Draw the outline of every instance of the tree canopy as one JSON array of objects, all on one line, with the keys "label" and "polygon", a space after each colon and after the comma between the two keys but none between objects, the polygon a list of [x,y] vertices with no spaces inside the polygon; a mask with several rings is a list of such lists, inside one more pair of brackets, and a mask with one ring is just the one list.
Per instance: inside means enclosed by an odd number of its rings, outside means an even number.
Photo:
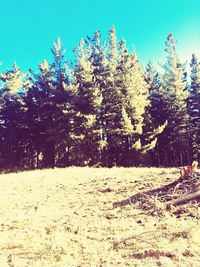
[{"label": "tree canopy", "polygon": [[125,39],[117,40],[116,31],[113,26],[108,33],[108,40],[102,40],[100,32],[95,32],[94,36],[81,39],[78,46],[74,51],[75,55],[73,62],[67,60],[64,47],[59,37],[55,42],[51,50],[52,54],[52,62],[44,61],[38,65],[38,70],[23,74],[15,62],[13,68],[0,75],[0,169],[5,170],[56,167],[62,167],[74,165],[81,166],[137,166],[141,165],[152,166],[176,166],[190,163],[194,159],[199,160],[200,98],[200,64],[196,55],[192,55],[191,64],[191,80],[187,79],[185,64],[181,63],[177,55],[176,46],[176,41],[170,33],[165,42],[166,61],[163,67],[163,72],[159,73],[150,61],[145,68],[141,65],[136,51],[128,51]]}]

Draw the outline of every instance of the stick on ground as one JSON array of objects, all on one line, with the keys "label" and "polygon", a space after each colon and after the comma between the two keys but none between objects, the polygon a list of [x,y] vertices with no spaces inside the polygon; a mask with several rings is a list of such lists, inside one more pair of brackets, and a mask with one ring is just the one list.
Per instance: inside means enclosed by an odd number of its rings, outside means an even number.
[{"label": "stick on ground", "polygon": [[200,197],[200,191],[196,191],[196,192],[189,194],[184,195],[174,200],[169,201],[165,203],[166,207],[170,207],[168,206],[179,204],[184,202],[188,200],[194,199]]}]

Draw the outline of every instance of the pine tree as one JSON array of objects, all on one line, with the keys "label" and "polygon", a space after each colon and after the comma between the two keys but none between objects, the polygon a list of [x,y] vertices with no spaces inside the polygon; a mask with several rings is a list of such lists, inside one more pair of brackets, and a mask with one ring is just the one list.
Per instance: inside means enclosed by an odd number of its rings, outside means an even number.
[{"label": "pine tree", "polygon": [[74,71],[74,79],[73,77],[74,86],[77,91],[77,108],[80,114],[80,126],[83,138],[82,142],[79,145],[79,149],[80,149],[78,161],[82,164],[89,164],[92,159],[92,151],[91,147],[93,147],[92,130],[96,122],[96,118],[94,110],[95,108],[95,92],[93,84],[93,70],[92,63],[88,60],[91,54],[91,50],[86,44],[85,40],[81,39],[78,47],[76,51],[75,49],[76,55],[76,61]]},{"label": "pine tree", "polygon": [[[152,127],[150,128],[154,129],[158,127],[159,130],[160,125],[165,125],[166,127],[167,117],[164,111],[164,105],[161,92],[162,92],[162,86],[160,74],[156,71],[154,66],[152,62],[150,62],[147,64],[145,80],[147,83],[149,92],[149,96],[150,104],[147,110],[146,111],[145,116],[147,121],[147,127]],[[160,140],[162,140],[162,134],[158,135],[158,140],[155,148],[151,154],[150,152],[151,164],[158,166],[161,166],[160,151],[161,151]],[[149,124],[148,121],[149,121],[151,122]],[[163,129],[164,131],[164,126]]]},{"label": "pine tree", "polygon": [[30,167],[53,167],[55,163],[54,162],[54,145],[52,141],[48,141],[49,136],[48,131],[49,128],[53,127],[53,122],[52,111],[54,108],[54,104],[51,100],[52,94],[54,88],[53,81],[53,72],[52,68],[48,62],[45,60],[40,64],[38,65],[39,73],[31,72],[30,79],[29,77],[31,86],[27,90],[25,98],[26,108],[26,123],[29,130],[29,154],[32,159]]},{"label": "pine tree", "polygon": [[149,62],[147,65],[145,79],[146,83],[147,82],[149,93],[150,106],[149,107],[149,112],[153,121],[153,122],[155,125],[157,127],[164,123],[167,119],[168,118],[163,116],[164,105],[162,97],[162,88],[161,75],[156,71],[154,66],[152,62]]},{"label": "pine tree", "polygon": [[134,128],[135,134],[139,136],[142,132],[143,123],[144,119],[143,114],[144,116],[145,111],[149,104],[147,83],[145,81],[145,75],[139,63],[137,56],[138,55],[134,52],[131,56],[131,66],[128,75],[128,82],[125,93],[127,111],[131,118],[133,125],[134,123]]},{"label": "pine tree", "polygon": [[94,108],[94,113],[96,117],[96,122],[94,125],[93,131],[96,145],[93,147],[96,147],[96,151],[92,154],[96,156],[94,162],[99,165],[103,165],[105,163],[104,156],[107,145],[105,126],[105,122],[103,118],[103,95],[106,88],[105,75],[106,75],[108,62],[106,56],[106,45],[101,43],[101,35],[99,31],[96,31],[92,39],[88,37],[88,45],[91,46],[91,53],[89,59],[92,65],[93,69],[93,86],[95,89],[96,94],[95,95],[95,102],[96,104]]},{"label": "pine tree", "polygon": [[75,122],[74,118],[75,114],[74,105],[75,98],[72,86],[70,83],[68,73],[69,69],[66,65],[64,54],[65,52],[59,37],[54,44],[52,51],[53,57],[53,63],[49,64],[45,59],[39,66],[39,74],[32,73],[30,80],[32,85],[29,89],[26,96],[27,114],[27,124],[30,131],[30,140],[29,140],[32,157],[36,159],[32,161],[32,166],[41,167],[65,166],[70,165],[72,160],[70,155],[73,141]]},{"label": "pine tree", "polygon": [[104,105],[104,117],[106,129],[106,135],[108,143],[108,148],[107,150],[115,164],[122,165],[129,165],[138,164],[136,159],[143,158],[142,154],[144,154],[155,147],[157,141],[156,136],[162,132],[165,125],[156,128],[152,127],[145,127],[145,113],[149,105],[149,93],[147,84],[145,80],[145,75],[138,61],[136,53],[131,54],[127,51],[125,40],[122,40],[117,47],[117,42],[114,29],[112,28],[110,32],[109,43],[108,66],[105,79],[106,83],[103,101]]},{"label": "pine tree", "polygon": [[107,62],[104,69],[105,69],[103,77],[104,82],[102,90],[103,99],[102,104],[103,122],[105,135],[105,139],[107,143],[104,160],[105,164],[109,166],[116,165],[120,165],[121,160],[122,146],[123,139],[121,135],[123,130],[122,128],[123,122],[122,115],[126,116],[125,114],[126,112],[124,108],[123,109],[122,97],[120,89],[117,84],[119,79],[118,76],[118,65],[119,53],[117,39],[115,29],[116,28],[112,27],[109,32],[109,42],[107,48],[106,47],[107,53]]},{"label": "pine tree", "polygon": [[190,93],[188,101],[188,106],[190,118],[190,133],[192,144],[192,155],[193,159],[195,159],[199,160],[200,158],[200,107],[200,63],[196,55],[194,53],[192,56],[190,67],[191,65],[191,84],[189,93]]},{"label": "pine tree", "polygon": [[52,96],[52,100],[54,104],[54,108],[53,117],[54,122],[53,126],[48,130],[50,135],[51,135],[50,139],[54,142],[55,150],[55,166],[64,166],[72,164],[73,159],[72,152],[75,140],[73,138],[74,136],[76,141],[78,136],[74,133],[77,127],[75,127],[76,121],[75,100],[75,89],[71,83],[71,71],[66,62],[65,57],[65,50],[62,44],[60,39],[58,38],[54,44],[52,51],[53,57],[53,62],[51,65],[53,74],[54,88]]},{"label": "pine tree", "polygon": [[23,140],[24,132],[24,127],[22,119],[23,117],[23,102],[21,96],[22,90],[23,92],[24,83],[23,79],[25,76],[21,71],[19,67],[14,62],[12,70],[7,70],[5,74],[1,73],[0,76],[0,80],[2,81],[1,98],[1,108],[0,112],[1,124],[1,158],[2,164],[5,169],[21,168],[22,160],[24,156],[24,138]]},{"label": "pine tree", "polygon": [[95,105],[95,98],[97,93],[94,91],[95,89],[93,86],[93,68],[92,64],[89,60],[89,58],[92,50],[85,45],[85,40],[81,38],[77,51],[77,63],[75,67],[75,71],[74,74],[76,79],[76,83],[78,87],[78,102],[80,109],[81,112],[85,114],[89,114],[94,111]]},{"label": "pine tree", "polygon": [[188,133],[187,129],[188,121],[187,106],[187,102],[188,93],[187,88],[186,75],[183,64],[181,64],[176,54],[176,42],[172,35],[173,34],[169,34],[165,43],[166,45],[167,61],[164,66],[165,72],[163,76],[163,91],[162,95],[165,107],[165,114],[162,114],[167,117],[168,122],[168,126],[166,127],[165,134],[162,139],[162,148],[163,146],[162,154],[165,154],[165,158],[164,160],[166,165],[172,165],[176,164],[181,165],[188,162],[189,155],[188,153],[189,149],[188,144]]},{"label": "pine tree", "polygon": [[170,33],[165,41],[167,58],[162,77],[149,62],[145,73],[134,50],[133,54],[128,51],[124,38],[118,43],[115,27],[111,27],[107,41],[102,43],[100,31],[95,32],[93,38],[81,39],[76,52],[76,58],[73,63],[66,62],[65,55],[65,50],[59,38],[54,42],[52,50],[53,59],[50,64],[45,60],[38,66],[38,72],[30,71],[26,76],[14,62],[13,68],[0,74],[0,169],[15,169],[77,165],[130,166],[142,164],[160,165],[169,166],[188,164],[194,159],[200,160],[200,151],[200,108],[199,104],[200,96],[200,63],[197,57],[193,54],[191,64],[191,84],[189,89],[184,65],[179,60],[176,53],[176,41]]},{"label": "pine tree", "polygon": [[125,82],[123,88],[123,93],[125,108],[130,119],[133,127],[133,131],[129,139],[131,150],[128,150],[133,154],[137,151],[141,157],[139,159],[145,158],[145,154],[149,151],[155,148],[157,141],[157,136],[164,130],[165,124],[161,125],[161,124],[155,126],[152,122],[149,115],[150,100],[149,97],[149,90],[147,82],[145,80],[145,74],[138,60],[136,52],[129,56],[129,66],[125,75]]},{"label": "pine tree", "polygon": [[100,33],[96,32],[92,40],[89,36],[87,41],[82,39],[76,52],[77,59],[74,72],[75,82],[77,90],[77,100],[78,107],[83,117],[82,133],[84,134],[84,139],[81,145],[81,149],[85,158],[85,162],[91,165],[97,164],[101,164],[102,158],[102,152],[105,145],[105,141],[103,137],[102,109],[102,75],[101,77],[103,68],[102,64],[104,56],[101,48]]}]

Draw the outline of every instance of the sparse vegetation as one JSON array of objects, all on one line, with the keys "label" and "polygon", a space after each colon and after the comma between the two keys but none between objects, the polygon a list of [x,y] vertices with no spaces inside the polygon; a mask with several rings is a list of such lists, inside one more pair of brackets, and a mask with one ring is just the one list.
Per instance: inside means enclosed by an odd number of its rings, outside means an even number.
[{"label": "sparse vegetation", "polygon": [[0,214],[1,218],[0,227],[0,266],[7,267],[23,267],[27,266],[40,267],[59,267],[68,266],[73,267],[84,266],[132,266],[164,266],[199,266],[200,250],[199,204],[197,200],[193,200],[184,205],[174,207],[170,210],[165,210],[162,202],[155,198],[150,198],[151,210],[131,203],[122,207],[113,207],[113,203],[126,199],[136,194],[164,186],[178,179],[180,172],[176,169],[136,168],[114,168],[110,169],[102,168],[71,168],[66,169],[42,170],[8,174],[1,174],[0,179]]}]

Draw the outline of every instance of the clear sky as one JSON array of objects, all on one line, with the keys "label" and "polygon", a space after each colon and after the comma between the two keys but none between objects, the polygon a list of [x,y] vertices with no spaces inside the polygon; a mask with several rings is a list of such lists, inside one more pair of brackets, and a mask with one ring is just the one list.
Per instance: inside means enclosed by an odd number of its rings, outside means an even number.
[{"label": "clear sky", "polygon": [[25,71],[30,68],[36,69],[38,64],[44,59],[51,60],[51,54],[50,50],[55,39],[59,36],[66,49],[66,55],[67,59],[72,59],[72,49],[77,47],[80,38],[93,35],[94,31],[98,30],[102,33],[103,37],[107,37],[109,28],[114,25],[116,28],[118,39],[124,37],[130,50],[134,46],[142,63],[145,64],[151,59],[155,64],[159,61],[162,62],[165,60],[164,43],[168,33],[172,33],[178,41],[177,48],[178,54],[182,60],[189,59],[192,52],[197,52],[200,56],[200,0],[170,0],[166,1],[158,0],[102,0],[98,1],[92,0],[0,0],[0,10],[1,32],[0,47],[0,61],[3,61],[3,65],[0,70],[11,67],[14,60]]}]

